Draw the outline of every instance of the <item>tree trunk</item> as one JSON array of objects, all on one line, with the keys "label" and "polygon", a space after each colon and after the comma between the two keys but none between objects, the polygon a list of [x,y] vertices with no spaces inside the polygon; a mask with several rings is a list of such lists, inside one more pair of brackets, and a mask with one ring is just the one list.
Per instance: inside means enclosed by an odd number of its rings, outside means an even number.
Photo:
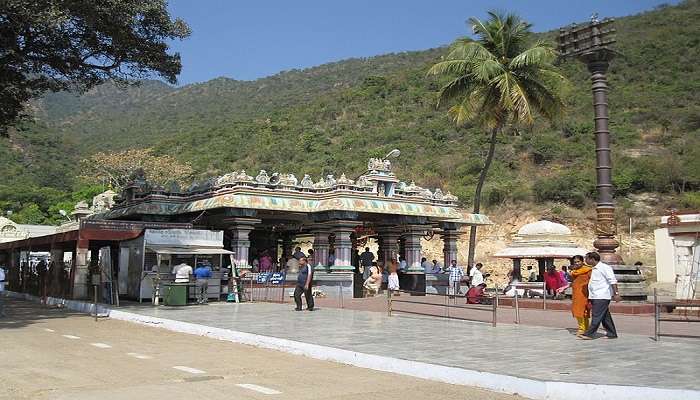
[{"label": "tree trunk", "polygon": [[[483,168],[480,174],[478,182],[475,191],[473,207],[473,213],[477,214],[480,212],[481,192],[495,153],[496,138],[501,128],[498,126],[492,129],[490,138],[489,149]],[[477,226],[474,225],[470,227],[470,233],[468,253],[468,260],[467,264],[470,269],[474,264],[476,242]]]}]

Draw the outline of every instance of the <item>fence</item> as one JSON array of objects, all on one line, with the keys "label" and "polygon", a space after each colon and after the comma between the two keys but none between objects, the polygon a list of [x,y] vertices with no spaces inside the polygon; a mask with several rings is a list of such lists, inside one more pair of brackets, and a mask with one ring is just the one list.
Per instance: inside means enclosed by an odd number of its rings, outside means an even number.
[{"label": "fence", "polygon": [[286,276],[275,273],[249,273],[240,278],[242,293],[238,293],[241,297],[241,301],[248,301],[252,302],[259,301],[264,302],[285,303],[285,291],[290,287],[286,283]]},{"label": "fence", "polygon": [[520,319],[519,300],[518,302],[519,294],[518,289],[524,289],[523,297],[527,296],[531,289],[542,289],[542,310],[546,310],[546,299],[547,295],[545,282],[530,283],[526,282],[519,282],[511,285],[515,290],[514,298],[515,316],[515,323],[518,324],[520,323]]},{"label": "fence", "polygon": [[[476,319],[459,317],[454,315],[450,315],[450,309],[466,310],[487,311],[491,312],[492,316],[491,320],[492,326],[496,327],[497,321],[498,293],[493,297],[481,296],[480,299],[487,299],[491,301],[490,307],[479,306],[475,304],[471,305],[456,305],[457,298],[463,297],[439,294],[401,290],[393,291],[387,290],[387,302],[388,316],[391,316],[395,312],[418,315],[422,315],[472,321],[483,321]],[[395,309],[395,303],[399,303],[439,307],[444,307],[445,314],[441,315],[409,310],[399,310]],[[392,292],[401,293],[405,293],[411,295],[416,295],[422,297],[443,298],[443,301],[437,302],[410,300],[397,300]]]},{"label": "fence", "polygon": [[673,307],[694,308],[700,310],[700,303],[682,302],[659,302],[658,300],[656,287],[654,289],[653,295],[654,303],[654,319],[655,323],[654,336],[654,340],[659,341],[661,336],[671,337],[694,338],[700,338],[698,335],[673,334],[663,333],[661,331],[661,322],[684,322],[689,323],[696,322],[700,322],[700,318],[691,319],[687,316],[684,318],[662,317],[660,316],[662,307]]},{"label": "fence", "polygon": [[[242,292],[238,294],[241,296],[241,301],[260,302],[285,303],[289,293],[293,292],[296,285],[295,281],[290,283],[286,281],[286,274],[280,273],[249,273],[239,279],[241,283]],[[344,309],[344,297],[342,284],[337,285],[338,307]],[[320,290],[314,289],[314,297],[318,297]],[[325,294],[330,296],[330,293]]]}]

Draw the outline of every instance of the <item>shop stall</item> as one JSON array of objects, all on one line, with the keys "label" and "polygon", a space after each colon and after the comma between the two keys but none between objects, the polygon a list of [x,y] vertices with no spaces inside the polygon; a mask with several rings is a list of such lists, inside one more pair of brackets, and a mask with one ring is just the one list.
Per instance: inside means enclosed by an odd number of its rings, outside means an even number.
[{"label": "shop stall", "polygon": [[[223,248],[223,231],[184,229],[146,229],[143,235],[135,239],[121,242],[119,262],[118,283],[120,295],[140,300],[147,299],[158,301],[164,294],[162,288],[175,281],[173,267],[182,264],[190,265],[194,270],[199,263],[207,263],[212,271],[212,276],[208,281],[207,298],[212,299],[219,299],[228,292],[228,283],[232,252]],[[188,292],[190,299],[196,295],[193,290]],[[190,277],[191,283],[194,284],[194,277]]]}]

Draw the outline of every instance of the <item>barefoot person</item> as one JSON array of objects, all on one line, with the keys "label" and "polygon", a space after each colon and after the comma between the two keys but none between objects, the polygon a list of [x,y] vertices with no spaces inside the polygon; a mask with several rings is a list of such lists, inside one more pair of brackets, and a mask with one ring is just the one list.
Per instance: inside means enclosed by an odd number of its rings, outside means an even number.
[{"label": "barefoot person", "polygon": [[592,305],[592,317],[590,327],[580,338],[587,340],[593,339],[593,336],[597,331],[601,323],[607,332],[605,338],[614,339],[618,337],[609,309],[610,302],[613,298],[616,302],[620,301],[620,297],[616,278],[612,269],[609,265],[600,261],[600,255],[596,252],[591,252],[586,254],[585,259],[586,264],[592,266],[591,276],[588,286],[589,299]]},{"label": "barefoot person", "polygon": [[571,310],[573,316],[576,320],[578,325],[577,336],[581,336],[588,330],[590,323],[590,310],[588,306],[588,284],[590,279],[592,268],[584,264],[582,256],[577,255],[573,257],[573,261],[570,273],[572,277],[573,281],[571,285],[572,291],[572,306]]}]

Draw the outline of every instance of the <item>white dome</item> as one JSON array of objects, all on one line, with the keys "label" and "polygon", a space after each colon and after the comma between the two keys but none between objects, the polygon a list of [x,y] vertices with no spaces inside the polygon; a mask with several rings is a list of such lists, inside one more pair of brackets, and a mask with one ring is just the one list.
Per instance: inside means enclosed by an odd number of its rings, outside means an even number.
[{"label": "white dome", "polygon": [[536,222],[527,224],[520,228],[517,235],[571,235],[571,230],[564,225],[545,220],[541,220]]}]

